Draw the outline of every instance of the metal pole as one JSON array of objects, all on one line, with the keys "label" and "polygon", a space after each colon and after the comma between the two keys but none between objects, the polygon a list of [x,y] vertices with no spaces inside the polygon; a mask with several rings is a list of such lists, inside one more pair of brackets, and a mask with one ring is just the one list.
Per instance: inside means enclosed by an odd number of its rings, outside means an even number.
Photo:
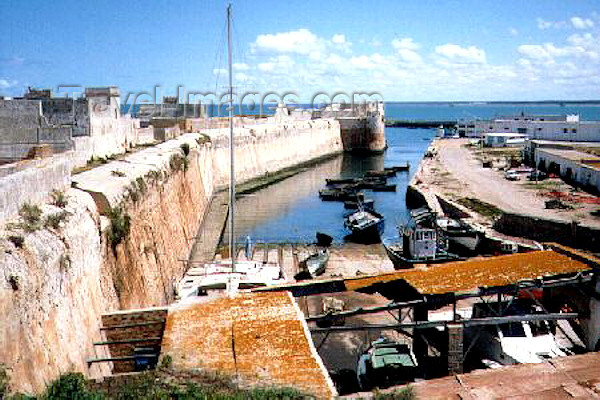
[{"label": "metal pole", "polygon": [[235,215],[235,178],[234,155],[234,138],[233,115],[233,106],[234,108],[233,95],[232,66],[232,30],[231,26],[232,16],[232,6],[230,2],[227,9],[227,25],[228,47],[228,63],[229,85],[229,99],[230,103],[229,108],[230,146],[230,173],[229,208],[229,240],[230,256],[232,264],[232,271],[235,272],[235,259],[236,255],[235,248],[235,225],[234,221]]}]

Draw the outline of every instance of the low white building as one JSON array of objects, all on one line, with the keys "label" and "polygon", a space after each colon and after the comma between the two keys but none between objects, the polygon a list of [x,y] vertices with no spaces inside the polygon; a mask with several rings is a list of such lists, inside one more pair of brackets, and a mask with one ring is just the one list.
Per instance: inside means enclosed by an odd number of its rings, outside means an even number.
[{"label": "low white building", "polygon": [[600,121],[581,121],[578,115],[572,115],[558,116],[554,115],[544,116],[540,115],[536,116],[530,116],[522,114],[511,117],[501,117],[490,120],[476,120],[464,124],[462,132],[459,132],[461,136],[472,137],[484,137],[489,133],[516,133],[525,135],[531,139],[567,141],[600,142]]},{"label": "low white building", "polygon": [[496,132],[491,133],[487,133],[483,135],[483,143],[485,147],[520,147],[524,146],[527,138],[527,134]]},{"label": "low white building", "polygon": [[596,155],[573,149],[551,148],[538,147],[535,150],[534,158],[535,164],[539,169],[558,174],[567,181],[576,183],[586,190],[593,192],[600,193],[600,157]]}]

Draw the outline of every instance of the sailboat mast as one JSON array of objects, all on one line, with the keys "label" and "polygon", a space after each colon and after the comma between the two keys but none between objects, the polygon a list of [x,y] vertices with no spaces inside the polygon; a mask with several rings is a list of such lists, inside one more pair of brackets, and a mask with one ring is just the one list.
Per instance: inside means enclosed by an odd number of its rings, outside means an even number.
[{"label": "sailboat mast", "polygon": [[236,255],[235,246],[235,225],[234,221],[235,217],[235,178],[234,155],[234,137],[233,114],[234,103],[233,98],[232,62],[232,6],[229,2],[227,9],[227,25],[228,47],[228,64],[229,86],[229,99],[230,103],[229,108],[229,117],[230,141],[229,145],[230,155],[230,164],[229,211],[229,239],[230,257],[232,264],[232,269],[235,273],[235,259]]}]

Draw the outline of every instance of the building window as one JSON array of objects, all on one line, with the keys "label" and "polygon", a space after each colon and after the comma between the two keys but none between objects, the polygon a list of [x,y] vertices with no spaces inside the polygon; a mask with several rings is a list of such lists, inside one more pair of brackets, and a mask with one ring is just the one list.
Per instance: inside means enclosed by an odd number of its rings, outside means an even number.
[{"label": "building window", "polygon": [[538,127],[537,130],[540,131],[543,129],[540,127]]},{"label": "building window", "polygon": [[575,133],[573,134],[577,133],[577,129],[573,128],[572,131],[572,133]]},{"label": "building window", "polygon": [[566,133],[564,134],[568,133],[568,129],[566,128],[564,128],[563,131],[563,133]]},{"label": "building window", "polygon": [[527,128],[517,128],[517,132],[520,134],[526,134],[527,132]]}]

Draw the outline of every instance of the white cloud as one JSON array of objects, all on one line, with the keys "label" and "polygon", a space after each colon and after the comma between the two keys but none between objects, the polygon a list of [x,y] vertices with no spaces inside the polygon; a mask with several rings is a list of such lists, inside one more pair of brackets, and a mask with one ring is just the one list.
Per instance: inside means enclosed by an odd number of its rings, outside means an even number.
[{"label": "white cloud", "polygon": [[338,44],[342,44],[346,43],[346,40],[345,35],[341,34],[334,34],[332,38],[332,42]]},{"label": "white cloud", "polygon": [[18,84],[18,81],[4,78],[0,78],[0,89],[8,89],[14,87]]},{"label": "white cloud", "polygon": [[412,50],[414,51],[419,49],[420,45],[419,44],[414,42],[415,41],[411,38],[405,38],[401,39],[393,39],[392,41],[392,45],[396,50],[403,49]]},{"label": "white cloud", "polygon": [[518,36],[519,32],[516,28],[512,27],[510,27],[509,30],[510,35],[513,36]]},{"label": "white cloud", "polygon": [[557,29],[564,28],[568,25],[565,21],[547,21],[541,18],[537,18],[536,20],[538,28],[542,30],[553,28]]},{"label": "white cloud", "polygon": [[246,71],[250,69],[250,67],[248,64],[244,63],[234,63],[232,66],[234,70],[239,71]]},{"label": "white cloud", "polygon": [[442,61],[461,64],[472,64],[470,63],[481,64],[486,63],[486,56],[485,51],[474,46],[464,47],[454,44],[447,44],[435,47],[435,53],[443,57]]},{"label": "white cloud", "polygon": [[422,57],[418,54],[417,50],[422,47],[411,38],[403,38],[401,39],[394,39],[391,43],[401,60],[410,64],[419,63],[422,61]]},{"label": "white cloud", "polygon": [[254,51],[288,53],[307,54],[321,47],[321,42],[317,36],[305,28],[294,31],[272,34],[259,35],[253,45]]},{"label": "white cloud", "polygon": [[570,19],[570,21],[574,28],[579,29],[588,29],[594,27],[594,23],[591,19],[587,18],[583,18],[575,16]]}]

